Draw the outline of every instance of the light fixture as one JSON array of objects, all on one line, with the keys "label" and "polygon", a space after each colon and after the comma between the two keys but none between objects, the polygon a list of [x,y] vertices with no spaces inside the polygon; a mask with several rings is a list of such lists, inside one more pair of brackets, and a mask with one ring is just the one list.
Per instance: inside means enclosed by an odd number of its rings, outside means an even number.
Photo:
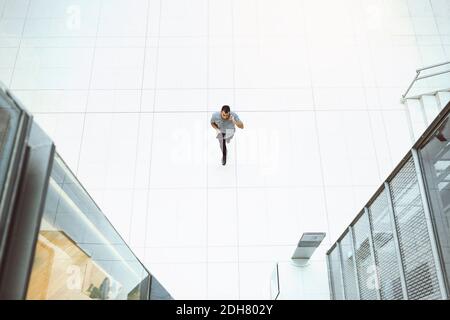
[{"label": "light fixture", "polygon": [[296,266],[305,266],[315,251],[319,246],[327,234],[323,232],[308,232],[303,234],[295,250],[291,259]]}]

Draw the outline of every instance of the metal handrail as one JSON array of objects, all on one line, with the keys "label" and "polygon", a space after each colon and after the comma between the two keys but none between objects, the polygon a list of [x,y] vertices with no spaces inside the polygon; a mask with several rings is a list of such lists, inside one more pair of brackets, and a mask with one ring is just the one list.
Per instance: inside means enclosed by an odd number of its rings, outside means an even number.
[{"label": "metal handrail", "polygon": [[428,78],[447,73],[450,73],[450,69],[448,70],[438,72],[428,75],[420,76],[420,73],[425,70],[427,70],[446,65],[450,65],[450,60],[446,62],[440,63],[417,69],[416,71],[416,75],[409,86],[406,91],[402,96],[402,102],[404,102],[406,98],[407,94],[408,94],[412,87],[416,82],[416,81]]},{"label": "metal handrail", "polygon": [[429,69],[440,66],[448,64],[450,64],[450,61],[446,62],[445,62],[437,64],[431,65],[426,67],[420,68],[416,70],[418,72]]}]

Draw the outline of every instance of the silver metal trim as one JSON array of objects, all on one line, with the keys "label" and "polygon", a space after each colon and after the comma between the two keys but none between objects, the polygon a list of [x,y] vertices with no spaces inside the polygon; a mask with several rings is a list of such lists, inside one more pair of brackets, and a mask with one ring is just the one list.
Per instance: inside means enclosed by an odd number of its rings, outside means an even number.
[{"label": "silver metal trim", "polygon": [[405,98],[406,100],[406,95],[407,95],[409,91],[417,80],[418,77],[420,73],[420,71],[416,71],[416,75],[410,84],[406,91],[402,96],[403,101]]},{"label": "silver metal trim", "polygon": [[407,121],[409,133],[411,140],[412,143],[414,143],[416,139],[415,138],[414,129],[412,123],[412,119],[411,114],[409,108],[407,104],[404,104],[405,111],[406,115],[408,121]]},{"label": "silver metal trim", "polygon": [[391,220],[391,225],[393,228],[393,238],[396,249],[397,257],[399,264],[400,277],[403,295],[404,300],[408,300],[408,294],[407,290],[405,272],[401,255],[401,251],[397,232],[396,223],[392,198],[389,182],[384,182],[386,194],[388,201],[389,211],[388,209]]},{"label": "silver metal trim", "polygon": [[418,72],[429,69],[440,66],[448,64],[450,64],[450,61],[446,61],[448,62],[444,62],[442,63],[436,64],[421,68],[416,70],[416,72]]},{"label": "silver metal trim", "polygon": [[422,98],[423,97],[422,95],[420,99],[418,99],[419,103],[423,120],[425,124],[425,129],[429,126],[430,122],[428,120],[427,114],[425,110],[425,104]]},{"label": "silver metal trim", "polygon": [[443,71],[435,73],[429,75],[423,76],[417,78],[416,81],[419,80],[420,80],[432,77],[443,74],[448,73],[450,72],[450,70],[447,70]]}]

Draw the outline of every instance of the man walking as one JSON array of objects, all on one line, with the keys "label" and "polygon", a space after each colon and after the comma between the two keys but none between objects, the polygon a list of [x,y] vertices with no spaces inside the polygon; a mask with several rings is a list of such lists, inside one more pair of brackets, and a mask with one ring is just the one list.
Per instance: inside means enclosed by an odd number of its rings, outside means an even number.
[{"label": "man walking", "polygon": [[224,105],[221,110],[221,112],[216,112],[212,114],[211,121],[211,126],[215,129],[217,134],[216,138],[218,139],[222,153],[222,165],[226,164],[227,149],[226,144],[230,142],[234,135],[235,131],[235,126],[241,129],[244,127],[242,122],[236,113],[230,111],[230,107],[228,105]]}]

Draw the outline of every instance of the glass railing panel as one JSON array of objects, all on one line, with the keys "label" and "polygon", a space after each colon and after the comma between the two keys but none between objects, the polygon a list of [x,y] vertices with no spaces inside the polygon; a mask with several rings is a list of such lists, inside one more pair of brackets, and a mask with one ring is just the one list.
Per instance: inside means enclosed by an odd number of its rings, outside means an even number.
[{"label": "glass railing panel", "polygon": [[435,299],[439,299],[443,296],[440,291],[436,268],[432,251],[425,214],[413,160],[411,156],[390,182],[392,199],[394,210],[395,224],[397,231],[408,296],[409,300]]},{"label": "glass railing panel", "polygon": [[331,287],[333,295],[333,300],[344,300],[345,298],[342,283],[343,283],[341,265],[341,261],[338,243],[334,248],[329,254],[329,263],[331,279]]},{"label": "glass railing panel", "polygon": [[[366,206],[373,245],[373,252],[379,283],[379,292],[382,300],[398,300],[402,299],[425,300],[447,298],[450,291],[450,117],[450,110],[448,104],[436,118],[432,125],[416,143],[413,148],[402,160]],[[328,251],[329,259],[330,286],[334,282],[330,256],[335,247],[340,244],[342,249],[342,269],[346,299],[351,299],[353,290],[351,278],[353,274],[352,259],[356,261],[360,297],[364,299],[364,289],[361,284],[360,265],[367,263],[361,256],[367,257],[367,252],[359,254],[361,243],[364,244],[364,230],[359,233],[358,226],[362,218],[361,215],[350,229],[354,237],[355,257],[353,257],[348,242],[351,235],[347,229],[336,244]]]},{"label": "glass railing panel", "polygon": [[372,203],[369,208],[369,212],[372,224],[372,231],[374,247],[374,252],[380,286],[380,294],[382,300],[403,300],[403,296],[400,275],[400,262],[398,258],[397,250],[394,241],[394,227],[390,217],[388,199],[384,189]]},{"label": "glass railing panel", "polygon": [[27,295],[28,299],[148,299],[149,287],[149,274],[122,239],[67,167],[60,157],[56,156],[52,170],[44,212],[40,228],[32,272]]},{"label": "glass railing panel", "polygon": [[450,124],[448,114],[442,123],[430,136],[430,137],[419,151],[424,171],[428,194],[431,204],[431,210],[435,223],[442,257],[444,261],[444,273],[447,279],[447,283],[450,283]]},{"label": "glass railing panel", "polygon": [[22,113],[4,94],[0,87],[1,94],[0,92],[0,202],[3,198],[3,194],[5,187],[6,180],[8,169],[10,165],[15,141],[19,128],[20,117]]},{"label": "glass railing panel", "polygon": [[356,285],[357,277],[356,273],[355,266],[352,241],[352,232],[347,232],[340,242],[341,250],[342,270],[345,294],[347,300],[354,300],[358,299],[358,290]]},{"label": "glass railing panel", "polygon": [[371,249],[370,238],[369,240],[370,229],[369,220],[365,211],[360,217],[353,227],[357,272],[360,292],[360,298],[363,300],[377,300],[377,285],[373,278],[375,271],[375,264]]}]

